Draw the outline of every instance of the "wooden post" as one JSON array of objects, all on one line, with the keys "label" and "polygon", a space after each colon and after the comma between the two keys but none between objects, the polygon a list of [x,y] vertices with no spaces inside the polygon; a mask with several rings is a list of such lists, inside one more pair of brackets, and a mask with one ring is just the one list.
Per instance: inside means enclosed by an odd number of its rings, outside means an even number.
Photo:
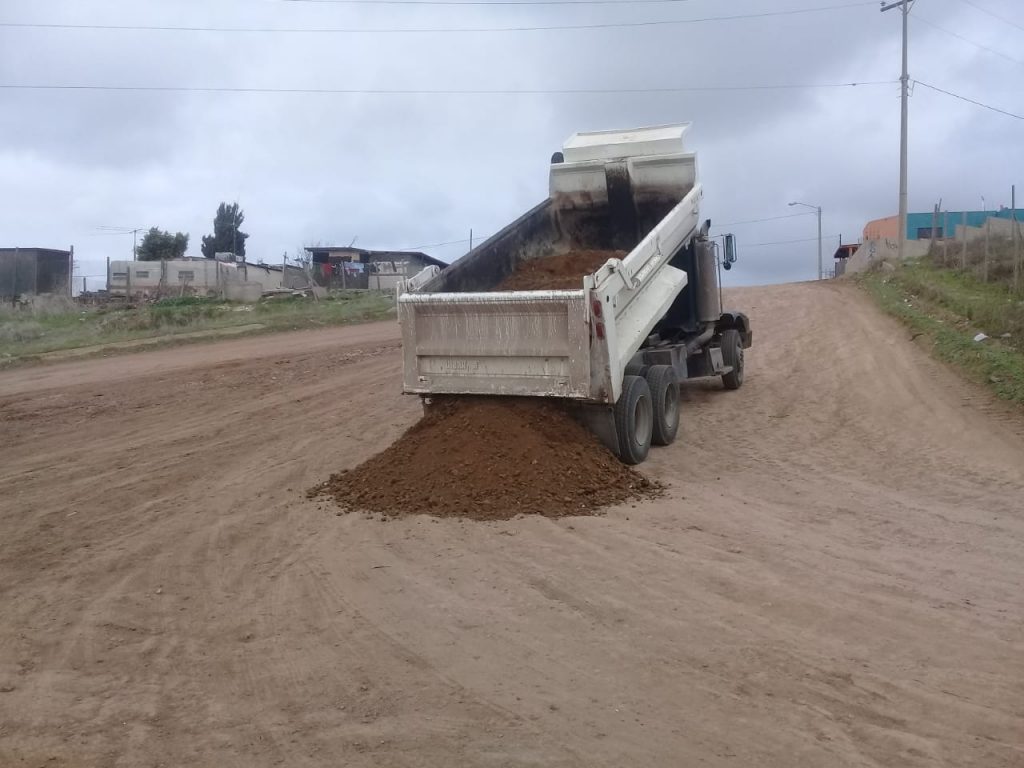
[{"label": "wooden post", "polygon": [[990,227],[991,217],[987,217],[985,223],[985,241],[983,267],[983,281],[987,283],[989,275],[990,245]]},{"label": "wooden post", "polygon": [[966,271],[967,265],[967,213],[965,210],[962,214],[962,226],[961,224],[962,236],[961,265],[961,270]]},{"label": "wooden post", "polygon": [[82,287],[82,292],[80,293],[84,294],[87,293],[87,277],[83,275],[82,280],[83,280]]},{"label": "wooden post", "polygon": [[943,246],[943,267],[948,267],[948,242],[949,238],[948,227],[948,216],[947,212],[942,213],[943,223],[943,238],[942,242]]},{"label": "wooden post", "polygon": [[1020,291],[1021,269],[1022,269],[1020,251],[1020,232],[1018,226],[1016,214],[1016,205],[1015,184],[1011,189],[1011,211],[1012,229],[1014,249],[1014,286],[1017,291]]},{"label": "wooden post", "polygon": [[106,289],[108,293],[111,293],[111,277],[110,258],[109,255],[106,259]]},{"label": "wooden post", "polygon": [[68,268],[69,268],[68,279],[68,296],[73,298],[73,280],[74,258],[74,247],[72,244],[69,249]]}]

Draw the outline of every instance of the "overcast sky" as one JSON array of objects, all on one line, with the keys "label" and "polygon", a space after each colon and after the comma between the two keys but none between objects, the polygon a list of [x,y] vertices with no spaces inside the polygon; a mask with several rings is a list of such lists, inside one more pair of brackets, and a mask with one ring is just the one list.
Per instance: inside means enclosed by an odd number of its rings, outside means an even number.
[{"label": "overcast sky", "polygon": [[[894,84],[791,90],[712,90],[716,88],[893,81],[899,77],[899,13],[851,0],[687,0],[614,4],[426,5],[290,0],[1,0],[0,23],[378,30],[311,33],[137,30],[0,27],[0,85],[72,85],[381,90],[556,90],[622,88],[707,88],[679,93],[458,95],[303,94],[34,90],[0,90],[0,246],[76,247],[79,275],[102,275],[104,259],[129,257],[132,236],[104,234],[101,227],[151,227],[190,233],[190,255],[197,255],[219,201],[238,201],[245,211],[249,258],[275,262],[306,244],[356,243],[367,248],[411,248],[490,234],[546,196],[549,157],[573,131],[690,121],[705,190],[704,214],[738,236],[740,263],[728,280],[740,285],[810,279],[817,271],[814,215],[746,225],[737,222],[792,214],[791,200],[823,205],[827,256],[839,241],[857,240],[866,221],[897,212],[900,89]],[[1010,184],[1024,185],[1024,123],[918,86],[911,101],[911,210],[928,210],[941,197],[950,210],[1009,205]],[[1017,114],[1024,114],[1024,23],[1019,0],[918,0],[911,16],[911,77]],[[520,27],[697,19],[827,7],[819,12],[695,23],[550,31],[393,33],[379,30]],[[466,243],[422,249],[450,262],[465,253]]]}]

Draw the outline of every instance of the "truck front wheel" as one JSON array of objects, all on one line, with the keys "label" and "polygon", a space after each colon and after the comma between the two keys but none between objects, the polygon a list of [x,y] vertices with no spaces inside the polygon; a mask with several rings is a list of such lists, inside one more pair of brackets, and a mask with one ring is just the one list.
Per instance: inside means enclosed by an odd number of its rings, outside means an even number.
[{"label": "truck front wheel", "polygon": [[647,380],[651,393],[653,408],[653,420],[652,443],[659,446],[668,446],[674,442],[678,432],[680,420],[680,398],[678,378],[672,366],[664,365],[651,366],[647,373]]},{"label": "truck front wheel", "polygon": [[648,456],[651,444],[654,423],[651,391],[646,379],[638,376],[624,376],[622,392],[614,408],[614,414],[618,449],[617,453],[619,460],[628,465],[637,465],[645,461]]},{"label": "truck front wheel", "polygon": [[728,329],[721,334],[721,348],[724,364],[732,369],[729,373],[723,374],[722,378],[725,389],[730,390],[737,390],[742,386],[744,378],[744,354],[741,337],[738,331],[734,329]]}]

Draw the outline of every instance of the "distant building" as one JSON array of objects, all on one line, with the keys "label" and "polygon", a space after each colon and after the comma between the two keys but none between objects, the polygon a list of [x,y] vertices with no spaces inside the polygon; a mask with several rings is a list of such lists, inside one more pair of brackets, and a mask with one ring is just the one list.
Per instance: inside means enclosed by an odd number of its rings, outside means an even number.
[{"label": "distant building", "polygon": [[106,290],[113,295],[134,296],[187,295],[222,296],[232,300],[256,300],[265,292],[309,287],[309,280],[306,271],[298,266],[226,262],[204,258],[185,258],[159,261],[110,261]]},{"label": "distant building", "polygon": [[337,246],[312,246],[304,248],[312,258],[311,270],[314,281],[319,285],[331,288],[345,288],[393,291],[398,281],[415,275],[428,266],[447,267],[446,263],[421,252],[409,251],[379,251]]},{"label": "distant building", "polygon": [[834,255],[835,268],[834,269],[834,277],[840,277],[846,274],[848,261],[856,252],[861,246],[857,243],[851,244],[843,244],[839,246]]},{"label": "distant building", "polygon": [[[956,227],[962,226],[965,212],[946,211],[938,214],[937,218],[932,212],[907,214],[907,240],[939,240],[953,237]],[[899,216],[892,216],[869,222],[865,227],[862,238],[866,241],[873,240],[898,239],[899,227]],[[966,212],[968,227],[982,227],[988,218],[1010,221],[1013,217],[1013,209],[1003,208],[999,210]],[[1016,217],[1017,222],[1024,222],[1024,210],[1017,208]]]},{"label": "distant building", "polygon": [[39,295],[71,295],[71,278],[73,270],[73,249],[67,250],[40,248],[0,248],[0,298],[11,299]]}]

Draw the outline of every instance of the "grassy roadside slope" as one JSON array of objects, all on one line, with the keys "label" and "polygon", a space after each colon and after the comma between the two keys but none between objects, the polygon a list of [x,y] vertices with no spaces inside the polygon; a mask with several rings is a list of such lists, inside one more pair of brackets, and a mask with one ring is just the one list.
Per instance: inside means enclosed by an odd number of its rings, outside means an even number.
[{"label": "grassy roadside slope", "polygon": [[[922,261],[897,265],[892,269],[877,269],[858,275],[857,280],[885,311],[900,319],[920,342],[922,338],[938,358],[959,367],[970,379],[986,384],[1001,398],[1024,406],[1024,299],[1000,284],[984,283],[967,274],[930,265]],[[980,331],[990,338],[980,342],[973,341]]]},{"label": "grassy roadside slope", "polygon": [[66,311],[32,313],[8,310],[0,311],[0,368],[48,352],[147,339],[157,339],[171,343],[186,340],[175,338],[200,331],[212,331],[251,327],[253,332],[285,331],[394,318],[394,299],[389,294],[352,292],[317,301],[300,298],[277,299],[250,304],[233,304],[214,299],[187,298],[166,300],[138,307],[118,308],[83,308]]}]

